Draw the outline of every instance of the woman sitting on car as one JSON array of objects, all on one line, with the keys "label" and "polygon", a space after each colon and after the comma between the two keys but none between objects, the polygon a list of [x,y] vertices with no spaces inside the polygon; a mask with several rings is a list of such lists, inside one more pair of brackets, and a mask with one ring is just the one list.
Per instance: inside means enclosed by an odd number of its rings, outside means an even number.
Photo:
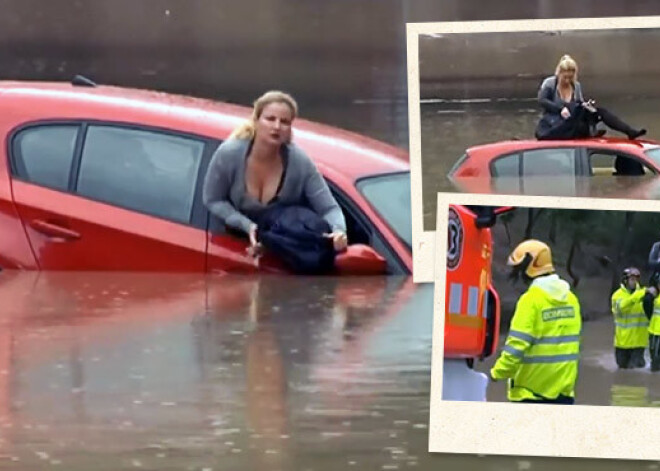
[{"label": "woman sitting on car", "polygon": [[606,109],[595,105],[595,101],[591,100],[585,101],[580,83],[577,79],[578,66],[575,60],[569,55],[564,55],[560,60],[556,68],[555,75],[546,78],[542,83],[538,93],[538,101],[543,110],[543,114],[537,126],[535,134],[537,139],[571,139],[593,137],[599,137],[605,134],[605,130],[597,130],[596,126],[600,121],[610,128],[627,135],[629,139],[635,139],[646,134],[646,129],[635,129]]},{"label": "woman sitting on car", "polygon": [[258,241],[258,226],[260,218],[275,206],[307,206],[326,222],[330,230],[324,237],[331,239],[336,252],[342,251],[347,247],[346,223],[341,209],[331,193],[325,181],[313,162],[301,149],[291,142],[292,124],[298,113],[297,104],[290,95],[277,91],[269,91],[255,101],[251,119],[234,131],[230,137],[219,146],[212,158],[204,181],[203,200],[209,211],[220,219],[225,225],[243,232],[250,238],[249,253],[255,257],[261,252],[261,245]]}]

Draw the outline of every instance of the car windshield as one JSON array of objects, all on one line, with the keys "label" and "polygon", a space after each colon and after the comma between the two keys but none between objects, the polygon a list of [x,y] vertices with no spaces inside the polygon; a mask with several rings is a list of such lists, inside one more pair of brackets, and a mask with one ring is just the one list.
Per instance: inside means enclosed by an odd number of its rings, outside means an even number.
[{"label": "car windshield", "polygon": [[656,148],[650,149],[644,152],[657,166],[660,166],[660,147]]},{"label": "car windshield", "polygon": [[357,188],[393,230],[410,248],[412,244],[411,199],[410,172],[369,177],[361,180],[357,184]]}]

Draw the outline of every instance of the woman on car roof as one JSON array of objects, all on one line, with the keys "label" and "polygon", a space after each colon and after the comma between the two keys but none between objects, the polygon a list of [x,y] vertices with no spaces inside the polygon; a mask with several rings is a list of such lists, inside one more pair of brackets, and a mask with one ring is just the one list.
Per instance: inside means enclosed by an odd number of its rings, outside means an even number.
[{"label": "woman on car roof", "polygon": [[331,193],[327,184],[311,159],[298,147],[292,143],[292,124],[298,113],[297,103],[290,95],[277,91],[269,91],[255,101],[251,119],[234,131],[228,139],[219,146],[212,158],[205,179],[203,191],[203,200],[209,211],[228,226],[246,233],[250,237],[251,253],[256,254],[260,248],[257,238],[257,223],[261,215],[273,204],[292,205],[308,205],[330,225],[332,232],[328,237],[332,239],[336,251],[342,251],[347,247],[346,223],[341,209]]},{"label": "woman on car roof", "polygon": [[578,69],[576,61],[570,55],[563,55],[556,68],[555,75],[548,77],[542,82],[538,94],[538,101],[543,110],[543,114],[537,126],[535,134],[537,139],[568,139],[583,138],[595,136],[599,137],[605,134],[605,130],[597,130],[596,126],[600,121],[610,128],[627,135],[629,139],[635,139],[646,134],[646,129],[635,129],[606,109],[596,105],[595,101],[591,100],[585,101],[580,83],[577,79]]}]

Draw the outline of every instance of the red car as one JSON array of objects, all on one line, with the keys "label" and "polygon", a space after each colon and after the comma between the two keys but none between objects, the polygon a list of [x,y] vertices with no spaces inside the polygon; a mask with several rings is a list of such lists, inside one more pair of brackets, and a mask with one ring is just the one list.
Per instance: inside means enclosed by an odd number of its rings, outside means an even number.
[{"label": "red car", "polygon": [[469,148],[449,172],[451,178],[492,176],[493,177],[520,177],[540,175],[563,176],[573,176],[616,175],[629,176],[660,173],[660,143],[646,140],[633,140],[610,138],[547,141],[541,140],[521,140],[505,141]]},{"label": "red car", "polygon": [[[0,167],[0,269],[231,272],[286,272],[280,261],[266,255],[257,268],[246,254],[247,239],[228,232],[204,207],[201,193],[204,175],[213,152],[237,125],[249,117],[251,109],[212,101],[155,92],[96,85],[79,76],[70,83],[0,82],[0,134],[5,142],[2,153],[4,162]],[[317,164],[347,217],[349,243],[359,248],[340,255],[337,266],[349,272],[366,272],[380,266],[383,273],[408,274],[412,271],[409,166],[407,153],[395,147],[348,132],[298,119],[294,126],[294,139]]]},{"label": "red car", "polygon": [[660,174],[660,143],[649,140],[632,140],[613,138],[592,138],[588,139],[547,141],[541,140],[512,140],[471,147],[454,165],[447,176],[462,191],[474,192],[582,196],[614,196],[631,197],[630,190],[638,184],[640,176],[655,176]]}]

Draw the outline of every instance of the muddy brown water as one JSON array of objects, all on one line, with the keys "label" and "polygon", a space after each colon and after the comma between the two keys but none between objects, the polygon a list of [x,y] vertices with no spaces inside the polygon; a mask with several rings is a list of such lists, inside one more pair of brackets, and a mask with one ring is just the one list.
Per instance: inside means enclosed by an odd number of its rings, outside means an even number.
[{"label": "muddy brown water", "polygon": [[[249,470],[412,469],[433,469],[460,463],[475,469],[509,469],[532,464],[534,469],[555,469],[555,460],[427,454],[433,285],[413,285],[411,278],[305,279],[300,278],[133,274],[1,273],[0,278],[0,469],[130,469]],[[588,325],[585,379],[579,393],[584,403],[655,406],[658,376],[643,373],[618,376],[612,369],[607,322]],[[607,462],[597,466],[606,469],[645,469],[645,464]],[[583,469],[579,461],[570,461],[566,469]]]},{"label": "muddy brown water", "polygon": [[[597,320],[586,322],[582,344],[583,351],[579,365],[578,380],[576,386],[576,404],[585,405],[640,407],[660,407],[660,374],[650,371],[648,350],[645,354],[647,364],[645,368],[633,370],[618,370],[615,360],[613,344],[614,330],[612,319],[606,315]],[[506,402],[506,387],[503,381],[490,386],[488,392],[488,401]],[[487,372],[495,361],[497,357],[491,357],[486,361],[477,364],[477,370]],[[503,335],[499,342],[500,349],[504,345],[505,337]]]}]

